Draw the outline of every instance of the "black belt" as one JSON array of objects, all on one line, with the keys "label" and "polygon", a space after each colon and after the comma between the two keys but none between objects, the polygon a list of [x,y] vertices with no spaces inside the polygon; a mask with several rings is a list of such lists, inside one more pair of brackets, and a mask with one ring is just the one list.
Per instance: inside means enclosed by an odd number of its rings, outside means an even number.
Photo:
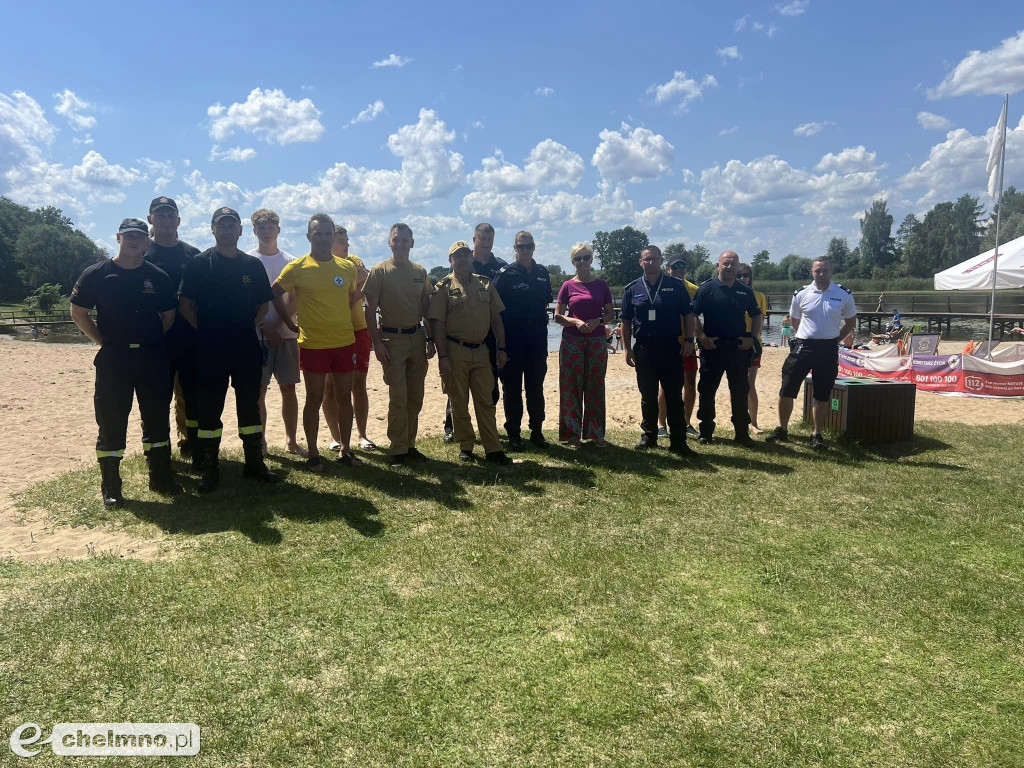
[{"label": "black belt", "polygon": [[476,349],[483,346],[483,342],[477,343],[472,343],[464,341],[450,335],[446,335],[445,338],[449,341],[471,349]]},{"label": "black belt", "polygon": [[838,345],[839,341],[838,337],[834,338],[828,339],[815,338],[801,339],[794,338],[792,341],[797,342],[810,348],[830,348]]},{"label": "black belt", "polygon": [[385,333],[394,334],[410,335],[415,333],[422,328],[421,324],[408,328],[398,328],[381,326],[380,330]]}]

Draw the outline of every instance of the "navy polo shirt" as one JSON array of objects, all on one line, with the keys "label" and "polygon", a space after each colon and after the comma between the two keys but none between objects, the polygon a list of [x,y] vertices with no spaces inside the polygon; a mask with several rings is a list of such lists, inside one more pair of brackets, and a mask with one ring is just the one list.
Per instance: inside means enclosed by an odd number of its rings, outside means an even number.
[{"label": "navy polo shirt", "polygon": [[726,339],[750,336],[746,329],[745,313],[753,318],[762,314],[758,306],[753,289],[737,280],[731,287],[724,284],[716,277],[706,281],[699,286],[693,302],[694,312],[702,317],[703,333],[708,336]]},{"label": "navy polo shirt", "polygon": [[[637,339],[660,338],[678,339],[681,332],[680,317],[694,312],[684,282],[668,275],[662,275],[660,284],[649,285],[643,276],[626,286],[623,297],[620,314],[621,318],[631,322],[632,332]],[[651,309],[654,309],[654,321],[649,320]]]},{"label": "navy polo shirt", "polygon": [[546,326],[548,319],[548,306],[553,300],[550,276],[546,268],[535,261],[533,269],[528,270],[516,261],[501,268],[494,281],[494,288],[501,298],[505,308],[503,319],[507,326]]}]

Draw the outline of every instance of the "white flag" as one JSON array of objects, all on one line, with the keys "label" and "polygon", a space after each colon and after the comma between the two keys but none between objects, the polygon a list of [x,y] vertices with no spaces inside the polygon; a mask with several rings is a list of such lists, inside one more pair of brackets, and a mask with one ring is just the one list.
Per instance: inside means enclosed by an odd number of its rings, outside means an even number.
[{"label": "white flag", "polygon": [[987,164],[987,171],[989,175],[988,192],[994,201],[999,194],[998,186],[999,182],[999,167],[1003,148],[1006,119],[1006,104],[1005,102],[990,143],[990,149]]}]

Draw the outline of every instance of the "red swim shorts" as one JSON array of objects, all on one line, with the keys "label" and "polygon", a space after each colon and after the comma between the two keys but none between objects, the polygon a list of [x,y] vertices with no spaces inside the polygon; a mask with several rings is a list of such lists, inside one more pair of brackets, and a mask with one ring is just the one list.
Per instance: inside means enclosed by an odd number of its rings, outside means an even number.
[{"label": "red swim shorts", "polygon": [[299,352],[300,369],[307,372],[323,374],[332,373],[349,373],[355,371],[357,364],[357,344],[352,344],[344,347],[321,349],[308,349],[300,347]]}]

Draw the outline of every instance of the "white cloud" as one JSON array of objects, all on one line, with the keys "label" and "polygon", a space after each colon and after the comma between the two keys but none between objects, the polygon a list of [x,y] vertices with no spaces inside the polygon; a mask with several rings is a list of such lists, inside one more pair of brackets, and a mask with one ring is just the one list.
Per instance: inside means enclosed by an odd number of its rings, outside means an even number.
[{"label": "white cloud", "polygon": [[730,126],[732,127],[727,127],[720,130],[718,134],[719,136],[723,136],[733,134],[739,130],[739,126]]},{"label": "white cloud", "polygon": [[401,68],[414,60],[407,57],[402,57],[392,52],[387,58],[373,63],[371,68],[394,67]]},{"label": "white cloud", "polygon": [[370,122],[385,111],[385,104],[379,99],[371,103],[354,118],[350,121],[349,125],[365,122]]},{"label": "white cloud", "polygon": [[535,89],[534,94],[543,97],[551,97],[554,93],[554,89],[547,87],[539,87]]},{"label": "white cloud", "polygon": [[81,138],[72,135],[72,143],[77,145],[78,144],[87,146],[91,146],[95,143],[93,138],[91,134],[86,134],[85,137]]},{"label": "white cloud", "polygon": [[245,162],[255,157],[257,153],[254,148],[243,148],[238,146],[222,151],[218,145],[214,145],[211,149],[209,155],[209,161],[216,161]]},{"label": "white cloud", "polygon": [[342,162],[336,164],[315,183],[282,184],[263,190],[268,207],[305,212],[321,210],[344,210],[356,213],[393,211],[400,208],[427,203],[445,197],[466,180],[462,154],[447,151],[446,146],[455,139],[455,130],[450,131],[433,110],[420,109],[418,123],[404,126],[388,137],[387,147],[401,162],[401,170],[356,168]]},{"label": "white cloud", "polygon": [[482,160],[482,169],[471,173],[468,180],[478,191],[503,193],[513,191],[535,190],[547,186],[563,186],[576,187],[585,170],[583,158],[563,145],[548,138],[533,148],[523,168],[505,161],[500,149],[494,156]]},{"label": "white cloud", "polygon": [[817,175],[795,167],[776,156],[768,155],[743,164],[740,160],[731,160],[723,167],[716,165],[702,172],[700,201],[694,212],[708,220],[707,237],[726,236],[743,237],[752,232],[780,227],[794,217],[834,215],[838,213],[847,213],[865,206],[880,192],[880,181],[876,171],[846,172],[833,169]]},{"label": "white cloud", "polygon": [[728,46],[726,47],[716,48],[716,53],[720,58],[724,64],[729,60],[739,60],[743,58],[739,51],[737,46]]},{"label": "white cloud", "polygon": [[663,103],[677,100],[680,109],[685,109],[690,101],[702,97],[705,89],[719,86],[713,75],[707,75],[699,82],[692,78],[687,77],[686,72],[676,70],[672,79],[662,85],[654,84],[648,87],[647,94],[654,94],[656,103]]},{"label": "white cloud", "polygon": [[39,145],[52,143],[57,131],[47,120],[43,110],[34,99],[21,91],[16,90],[9,96],[0,92],[0,168],[12,168],[27,162],[38,162],[43,158]]},{"label": "white cloud", "polygon": [[[937,202],[953,199],[967,192],[979,195],[984,205],[990,203],[986,190],[988,178],[985,170],[990,138],[995,127],[991,127],[982,135],[974,135],[962,128],[949,131],[944,141],[932,146],[927,159],[898,180],[899,187],[908,192],[918,189],[921,193],[914,204],[919,211],[925,211]],[[1015,179],[1024,178],[1024,116],[1015,128],[1008,127],[1007,134],[1005,178],[1009,184]]]},{"label": "white cloud", "polygon": [[61,93],[53,94],[56,101],[55,111],[65,117],[74,130],[87,130],[95,127],[97,122],[96,118],[85,113],[94,109],[94,105],[79,98],[73,91],[66,89]]},{"label": "white cloud", "polygon": [[780,28],[774,23],[771,23],[767,30],[767,34],[769,38],[773,38]]},{"label": "white cloud", "polygon": [[808,137],[813,136],[821,131],[826,127],[834,125],[834,123],[830,121],[823,121],[819,122],[811,122],[803,124],[793,130],[793,135]]},{"label": "white cloud", "polygon": [[593,224],[612,228],[633,222],[634,208],[622,185],[614,185],[606,181],[601,183],[599,193],[592,197],[561,191],[551,194],[542,194],[535,191],[527,193],[518,192],[474,191],[465,196],[460,209],[464,215],[479,220],[485,220],[512,227],[537,227],[541,225],[558,225]]},{"label": "white cloud", "polygon": [[880,167],[876,161],[877,153],[867,151],[863,145],[846,148],[837,154],[831,153],[824,155],[814,169],[822,172],[835,171],[842,174],[876,170]]},{"label": "white cloud", "polygon": [[780,3],[775,6],[775,10],[781,15],[786,16],[798,16],[804,14],[809,4],[809,0],[792,0],[786,4]]},{"label": "white cloud", "polygon": [[1020,30],[1016,36],[1004,39],[998,47],[983,52],[975,50],[968,53],[938,86],[928,91],[928,96],[932,99],[969,94],[982,95],[993,95],[1012,94],[1024,89],[1024,30]]},{"label": "white cloud", "polygon": [[750,18],[750,14],[747,14],[735,20],[734,27],[734,31],[737,32],[743,31],[745,29]]},{"label": "white cloud", "polygon": [[316,141],[325,130],[319,120],[320,112],[308,97],[298,101],[289,99],[282,90],[253,88],[244,103],[233,103],[229,108],[217,103],[208,107],[207,114],[211,118],[209,130],[210,136],[218,142],[228,140],[237,130],[256,134],[269,143],[285,144]]},{"label": "white cloud", "polygon": [[917,119],[922,128],[929,130],[935,130],[948,131],[952,126],[952,122],[948,119],[942,116],[926,111],[922,111],[917,114]]},{"label": "white cloud", "polygon": [[145,176],[141,172],[133,168],[127,169],[120,165],[108,163],[102,155],[91,149],[82,159],[81,163],[72,168],[72,180],[89,186],[112,187],[119,188],[129,186]]},{"label": "white cloud", "polygon": [[145,180],[152,180],[154,185],[153,189],[154,193],[162,193],[165,187],[173,180],[175,172],[173,162],[165,160],[161,161],[146,157],[136,160],[146,171]]},{"label": "white cloud", "polygon": [[597,167],[603,178],[618,181],[638,182],[659,177],[671,168],[674,158],[674,147],[665,137],[641,126],[632,130],[628,124],[622,123],[620,131],[604,130],[598,135],[601,140],[592,158],[592,164]]}]

